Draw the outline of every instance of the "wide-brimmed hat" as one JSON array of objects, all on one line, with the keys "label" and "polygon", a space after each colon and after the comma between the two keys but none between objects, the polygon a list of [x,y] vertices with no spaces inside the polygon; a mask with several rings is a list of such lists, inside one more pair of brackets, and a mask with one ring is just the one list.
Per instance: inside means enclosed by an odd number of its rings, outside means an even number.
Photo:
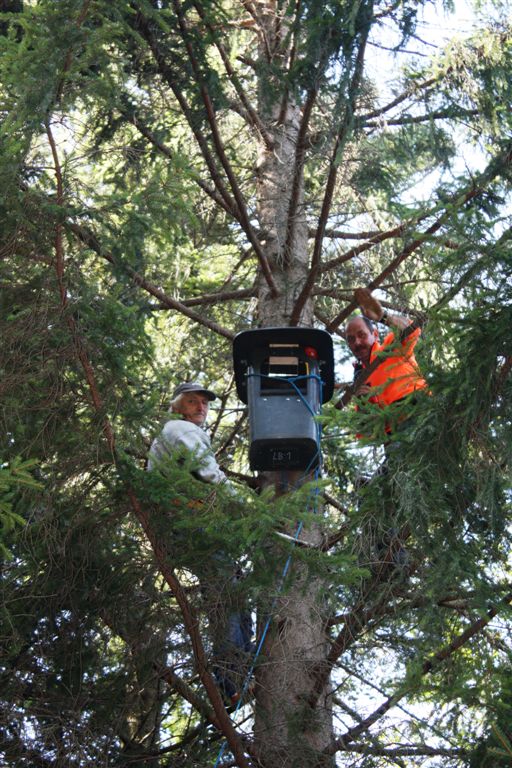
[{"label": "wide-brimmed hat", "polygon": [[203,394],[207,397],[209,401],[215,400],[218,396],[213,392],[205,388],[198,383],[194,382],[186,382],[177,386],[173,394],[172,400],[176,399],[179,395],[190,392],[198,393]]}]

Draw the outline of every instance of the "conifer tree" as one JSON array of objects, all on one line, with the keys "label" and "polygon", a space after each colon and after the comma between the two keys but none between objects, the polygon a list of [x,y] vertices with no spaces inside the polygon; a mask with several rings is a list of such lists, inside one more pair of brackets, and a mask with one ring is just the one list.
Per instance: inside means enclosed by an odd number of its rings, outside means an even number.
[{"label": "conifer tree", "polygon": [[[0,544],[1,570],[0,757],[8,766],[181,766],[236,765],[240,768],[489,764],[493,754],[505,765],[510,741],[505,713],[510,709],[510,513],[512,260],[510,256],[511,104],[511,33],[497,6],[492,20],[433,54],[419,36],[422,4],[334,0],[224,2],[168,0],[43,0],[0,4],[1,387]],[[379,474],[386,422],[402,415],[366,406],[339,411],[329,404],[322,415],[324,468],[322,478],[266,474],[255,483],[247,463],[247,418],[235,396],[230,345],[237,332],[258,326],[315,326],[332,332],[340,362],[348,358],[341,335],[358,285],[376,291],[387,309],[408,314],[424,326],[419,361],[430,386],[386,471]],[[211,426],[218,459],[238,485],[241,504],[191,478],[191,462],[169,462],[165,472],[145,472],[147,448],[166,417],[170,393],[180,381],[198,379],[222,394]],[[236,712],[227,712],[212,673],[211,628],[228,595],[252,607],[257,618],[255,687]],[[239,584],[212,566],[219,551],[245,569]],[[375,50],[397,73],[390,88],[375,72]],[[296,532],[311,546],[292,546],[275,531]]]}]

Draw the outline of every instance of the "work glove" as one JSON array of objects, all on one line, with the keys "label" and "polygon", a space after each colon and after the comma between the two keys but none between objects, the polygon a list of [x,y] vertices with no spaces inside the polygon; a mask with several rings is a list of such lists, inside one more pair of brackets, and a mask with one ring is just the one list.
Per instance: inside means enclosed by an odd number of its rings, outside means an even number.
[{"label": "work glove", "polygon": [[379,301],[373,297],[370,290],[366,288],[360,287],[354,290],[354,298],[365,316],[372,320],[377,322],[381,320],[383,313],[383,309]]}]

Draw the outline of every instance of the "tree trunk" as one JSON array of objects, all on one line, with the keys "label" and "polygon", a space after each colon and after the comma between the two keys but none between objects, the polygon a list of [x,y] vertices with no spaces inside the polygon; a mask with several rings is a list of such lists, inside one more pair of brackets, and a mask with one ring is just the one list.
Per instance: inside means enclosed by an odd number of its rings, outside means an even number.
[{"label": "tree trunk", "polygon": [[[292,583],[277,598],[272,608],[272,622],[263,649],[257,672],[256,716],[254,734],[257,754],[262,768],[293,767],[334,766],[334,759],[330,757],[322,758],[321,754],[332,740],[332,713],[329,684],[324,689],[313,711],[307,702],[312,683],[312,670],[325,663],[327,640],[325,629],[325,585],[316,577],[310,577],[304,564],[294,564],[288,576]],[[308,529],[305,535],[309,541],[320,539],[318,531]]]},{"label": "tree trunk", "polygon": [[[317,577],[310,577],[304,563],[293,563],[285,587],[268,608],[272,610],[272,621],[258,662],[255,725],[255,745],[260,765],[264,768],[291,768],[334,764],[332,757],[323,762],[319,754],[333,740],[332,715],[328,684],[320,697],[315,712],[306,703],[312,684],[311,670],[325,662],[327,648],[326,619],[323,607],[325,588]],[[308,270],[308,230],[304,206],[303,179],[297,149],[303,110],[284,91],[282,84],[270,83],[261,79],[259,112],[274,146],[262,142],[259,149],[257,173],[258,183],[258,209],[263,249],[270,265],[279,295],[275,298],[263,277],[259,280],[258,293],[259,304],[258,321],[260,326],[287,326],[295,303],[304,285]],[[285,35],[273,12],[272,4],[268,2],[260,19],[260,27],[266,44],[261,56],[265,64],[274,64],[284,55],[279,46]],[[263,479],[265,485],[274,485],[278,494],[301,482],[301,473],[267,472]],[[305,305],[299,325],[312,326],[313,304],[310,299]],[[309,541],[318,543],[322,536],[316,525],[302,534]],[[260,625],[265,623],[266,615],[260,617]],[[281,575],[276,573],[276,586]],[[279,103],[271,94],[278,94]]]},{"label": "tree trunk", "polygon": [[[263,234],[262,247],[270,265],[279,296],[273,296],[261,273],[258,288],[258,318],[260,326],[272,326],[289,325],[291,313],[304,284],[308,268],[308,230],[303,201],[303,180],[300,176],[297,207],[290,226],[288,217],[293,181],[294,163],[301,112],[297,105],[289,104],[281,123],[277,123],[281,106],[275,104],[267,118],[268,133],[274,138],[274,148],[260,144],[257,170],[259,223]],[[311,326],[313,316],[313,306],[311,301],[306,304],[300,325]],[[269,111],[262,107],[261,114]]]}]

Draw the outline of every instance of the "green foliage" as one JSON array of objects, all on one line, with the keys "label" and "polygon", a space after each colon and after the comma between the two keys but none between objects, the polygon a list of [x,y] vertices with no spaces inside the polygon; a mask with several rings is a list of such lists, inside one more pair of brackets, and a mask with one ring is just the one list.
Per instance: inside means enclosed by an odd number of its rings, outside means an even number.
[{"label": "green foliage", "polygon": [[15,499],[17,491],[24,488],[38,490],[42,488],[42,484],[33,478],[33,471],[37,463],[33,460],[22,461],[18,456],[7,466],[0,466],[0,551],[3,556],[9,556],[9,552],[4,543],[11,537],[16,527],[25,525],[25,519],[15,511]]},{"label": "green foliage", "polygon": [[351,182],[367,194],[377,197],[382,195],[384,199],[399,200],[403,191],[410,185],[411,174],[416,175],[420,178],[435,169],[447,167],[455,152],[453,140],[444,129],[433,122],[420,127],[406,125],[393,131],[389,131],[369,142],[362,142],[360,146],[361,155],[370,160],[357,168]]},{"label": "green foliage", "polygon": [[508,758],[509,762],[512,758],[512,745],[509,739],[506,734],[501,731],[498,726],[494,725],[492,729],[496,740],[500,742],[503,748],[502,749],[494,748],[490,749],[490,753],[494,756],[499,757],[503,757]]},{"label": "green foliage", "polygon": [[[212,669],[212,631],[229,604],[254,608],[260,629],[270,617],[271,630],[257,662],[258,676],[272,669],[281,689],[258,691],[258,718],[270,698],[305,764],[316,761],[303,732],[320,731],[332,699],[312,705],[313,688],[332,663],[336,730],[350,729],[337,759],[341,766],[423,765],[422,745],[446,743],[449,754],[431,759],[459,766],[474,746],[470,765],[510,763],[510,612],[509,608],[511,431],[510,336],[512,304],[509,213],[510,177],[510,28],[504,22],[448,47],[437,59],[405,68],[391,96],[360,73],[366,41],[380,45],[379,26],[394,30],[397,48],[413,34],[420,3],[303,2],[295,4],[45,1],[5,4],[0,20],[0,221],[0,327],[1,345],[0,590],[0,759],[14,768],[30,765],[203,766],[215,762],[219,736],[204,714],[207,703],[185,618],[129,500],[135,496],[147,517],[164,562],[181,584]],[[309,268],[308,253],[271,250],[286,242],[296,220],[313,237],[323,210],[329,211],[313,302],[323,324],[346,308],[356,284],[378,285],[385,300],[396,310],[423,309],[429,317],[417,355],[432,394],[386,410],[362,401],[360,411],[324,409],[324,476],[276,497],[274,487],[246,488],[248,428],[233,388],[230,336],[265,320],[268,308],[288,320]],[[174,386],[184,380],[199,380],[220,393],[211,413],[215,447],[225,468],[239,472],[236,497],[193,479],[197,456],[176,457],[158,471],[145,471],[146,452],[165,415]],[[355,741],[351,730],[391,695],[406,697],[399,727],[382,712]],[[253,243],[269,253],[280,295],[271,301]],[[438,655],[497,607],[499,617],[442,658]],[[279,220],[295,178],[299,204],[288,229]],[[259,753],[274,766],[272,726],[258,722],[266,741]],[[271,170],[284,186],[263,198]],[[305,126],[304,95],[317,96]],[[177,675],[182,687],[169,683],[169,670]],[[416,704],[422,720],[406,713]],[[105,437],[115,432],[115,452]],[[296,546],[278,532],[300,539]],[[238,562],[244,578],[233,579]]]},{"label": "green foliage", "polygon": [[498,678],[500,689],[491,703],[490,728],[488,733],[480,739],[479,743],[470,757],[468,764],[471,768],[479,766],[486,767],[493,765],[506,766],[510,765],[512,758],[512,746],[509,733],[510,715],[510,674],[504,669]]}]

